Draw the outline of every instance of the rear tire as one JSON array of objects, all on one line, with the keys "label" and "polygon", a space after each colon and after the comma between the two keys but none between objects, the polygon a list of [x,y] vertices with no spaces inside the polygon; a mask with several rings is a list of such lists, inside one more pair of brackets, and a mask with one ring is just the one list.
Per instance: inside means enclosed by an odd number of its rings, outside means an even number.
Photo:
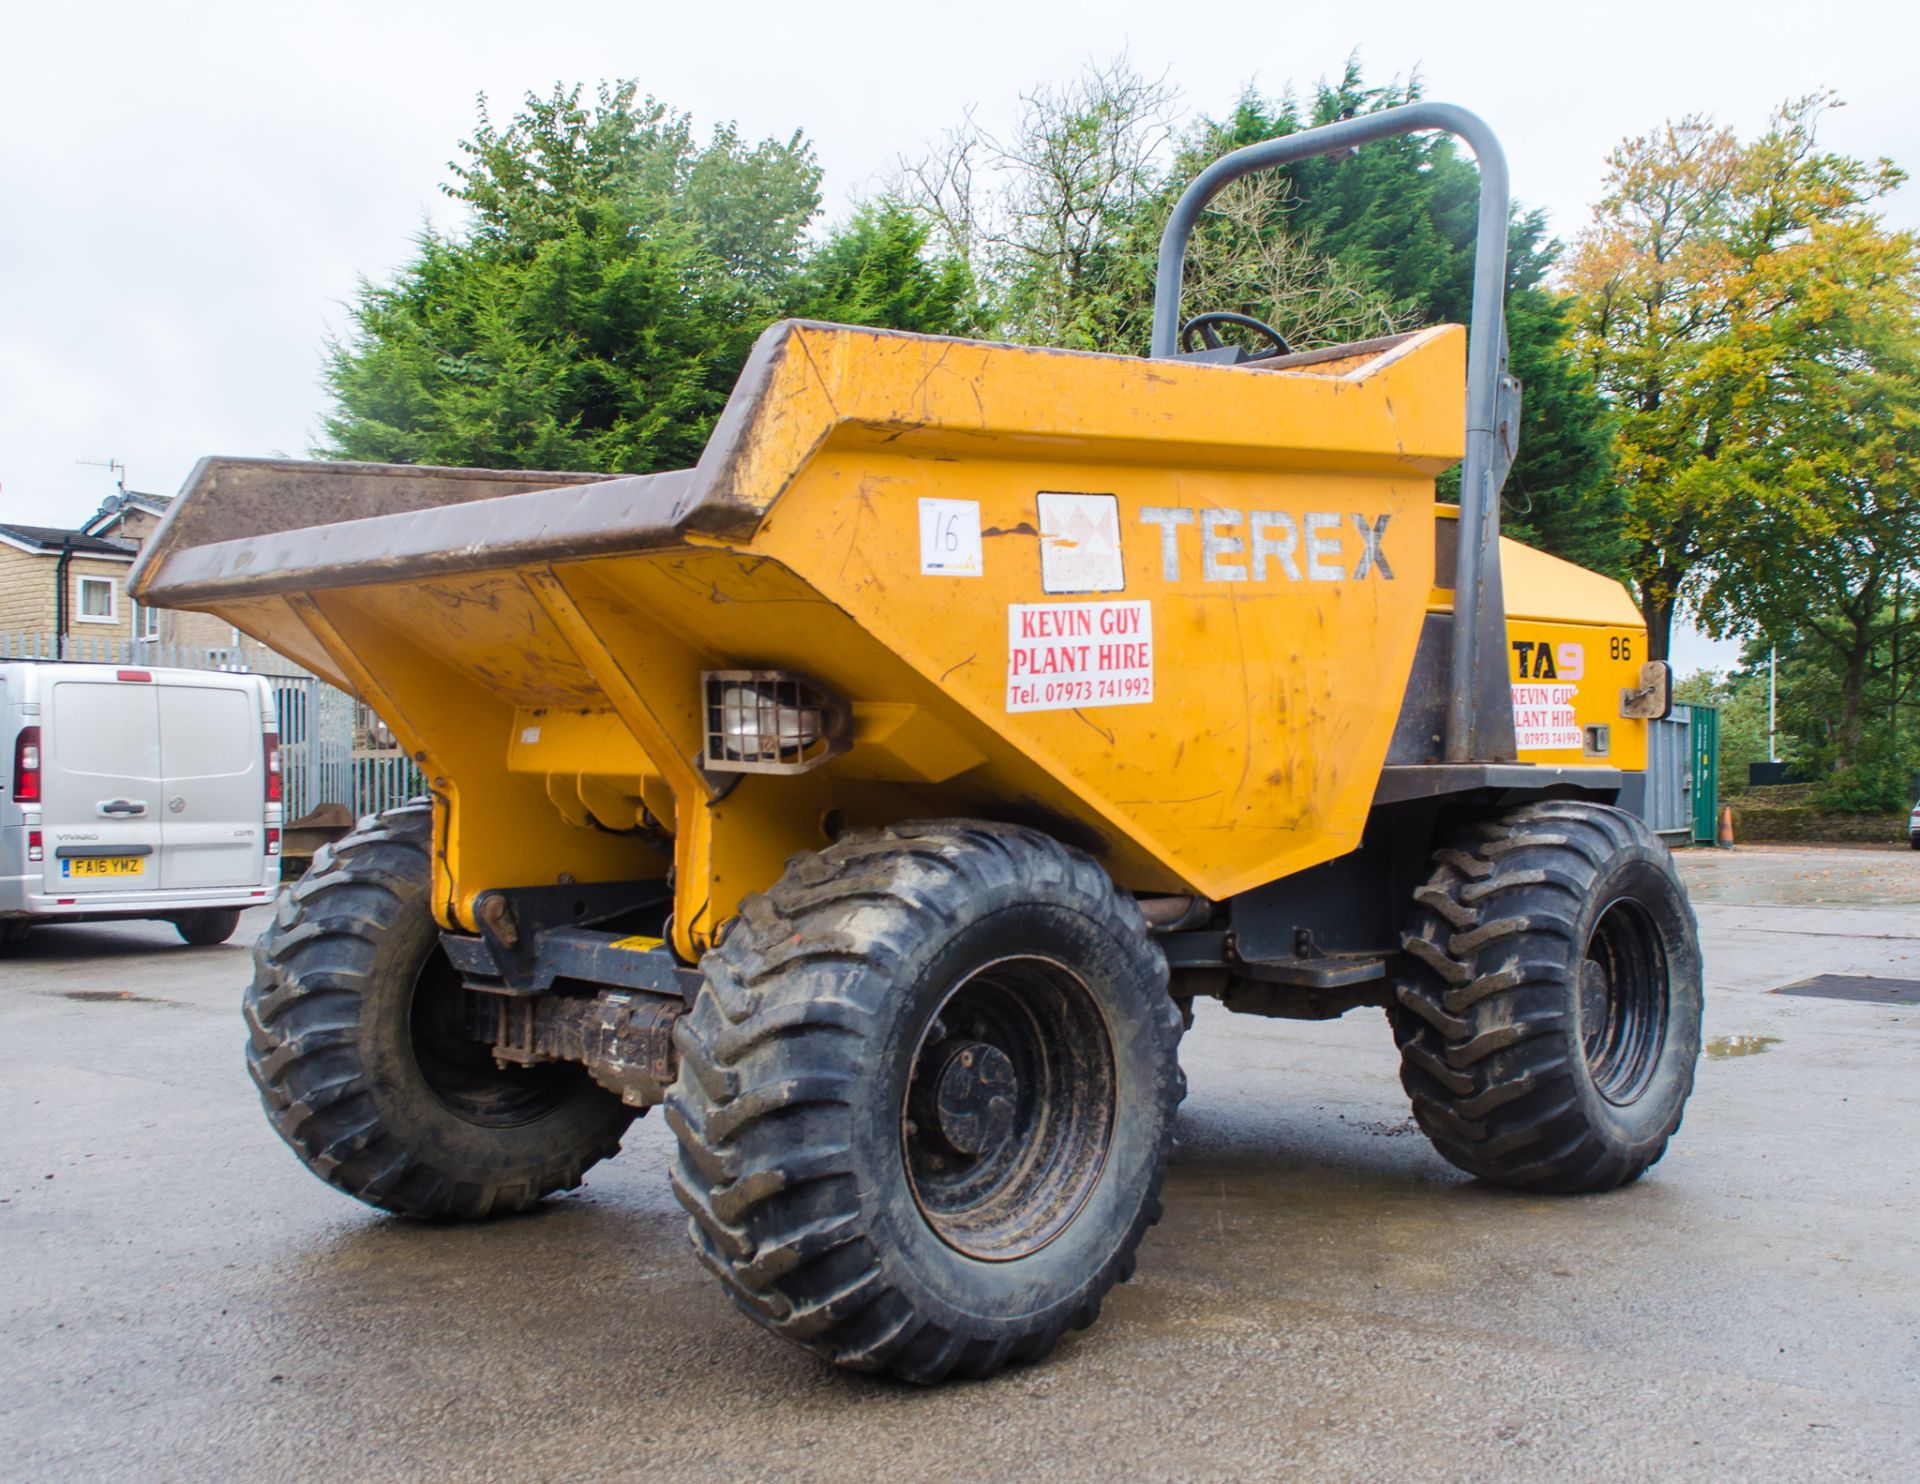
[{"label": "rear tire", "polygon": [[837,1364],[929,1384],[956,1374],[977,1377],[1047,1354],[1065,1331],[1091,1325],[1110,1286],[1132,1274],[1138,1242],[1160,1213],[1159,1193],[1183,1081],[1176,1059],[1181,1017],[1167,992],[1167,967],[1136,906],[1091,859],[1035,832],[1010,826],[951,821],[902,826],[795,857],[770,892],[749,896],[721,945],[702,960],[706,982],[675,1033],[682,1063],[664,1112],[680,1143],[672,1174],[697,1253],[750,1318]]},{"label": "rear tire", "polygon": [[239,909],[206,909],[181,916],[172,921],[184,943],[194,946],[213,946],[227,942],[238,928],[240,913]]},{"label": "rear tire", "polygon": [[308,873],[281,896],[275,921],[255,945],[256,975],[244,1001],[251,1037],[246,1060],[274,1128],[316,1176],[370,1204],[405,1216],[478,1219],[524,1210],[555,1190],[578,1187],[587,1168],[616,1153],[635,1112],[570,1062],[501,1068],[486,1047],[458,1031],[459,978],[444,956],[429,907],[432,805],[410,805],[362,820],[351,834],[318,852]]},{"label": "rear tire", "polygon": [[1668,850],[1636,815],[1580,801],[1547,801],[1520,808],[1472,828],[1439,853],[1402,940],[1404,968],[1389,1015],[1402,1053],[1402,1078],[1417,1120],[1442,1156],[1465,1171],[1492,1182],[1555,1192],[1603,1191],[1631,1182],[1660,1158],[1682,1118],[1700,1048],[1701,966],[1695,919]]}]

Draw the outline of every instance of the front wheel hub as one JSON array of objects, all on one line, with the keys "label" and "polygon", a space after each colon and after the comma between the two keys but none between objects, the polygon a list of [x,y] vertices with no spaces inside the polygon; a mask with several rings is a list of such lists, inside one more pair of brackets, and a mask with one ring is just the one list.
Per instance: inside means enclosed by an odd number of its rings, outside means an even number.
[{"label": "front wheel hub", "polygon": [[936,1125],[942,1138],[958,1154],[975,1158],[1006,1139],[1012,1127],[1019,1083],[1011,1058],[992,1044],[969,1041],[956,1046],[948,1057],[937,1082]]},{"label": "front wheel hub", "polygon": [[949,990],[927,1023],[911,1067],[902,1120],[903,1153],[914,1198],[933,1231],[952,1248],[982,1261],[1011,1261],[1038,1251],[1067,1229],[1099,1180],[1113,1135],[1117,1096],[1112,1036],[1086,981],[1056,959],[1020,954],[981,965]]},{"label": "front wheel hub", "polygon": [[1643,906],[1624,898],[1611,903],[1599,916],[1579,971],[1577,1010],[1582,1048],[1595,1089],[1609,1102],[1624,1107],[1636,1102],[1651,1084],[1665,1040],[1670,1013],[1668,956],[1660,932]]}]

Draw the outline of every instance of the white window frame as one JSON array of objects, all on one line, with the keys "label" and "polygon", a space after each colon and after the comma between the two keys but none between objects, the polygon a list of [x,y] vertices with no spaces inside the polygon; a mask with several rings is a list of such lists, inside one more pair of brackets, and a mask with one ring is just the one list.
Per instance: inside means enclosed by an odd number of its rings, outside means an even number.
[{"label": "white window frame", "polygon": [[128,599],[130,609],[132,638],[139,640],[158,641],[161,636],[160,610],[154,607],[140,604],[129,592]]},{"label": "white window frame", "polygon": [[[73,618],[75,622],[106,625],[113,625],[119,623],[119,607],[118,603],[119,583],[111,577],[85,573],[75,574],[75,588],[73,604]],[[88,583],[105,584],[108,594],[108,611],[106,615],[90,615],[85,612],[85,591]]]}]

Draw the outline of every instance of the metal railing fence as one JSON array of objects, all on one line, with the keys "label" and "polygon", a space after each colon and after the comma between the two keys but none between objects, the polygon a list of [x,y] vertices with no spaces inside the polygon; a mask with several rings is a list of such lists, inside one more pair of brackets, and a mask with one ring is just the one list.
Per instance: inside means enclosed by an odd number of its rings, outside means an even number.
[{"label": "metal railing fence", "polygon": [[156,641],[69,635],[63,642],[48,634],[0,631],[0,660],[67,661],[257,674],[267,678],[274,694],[279,723],[286,820],[298,819],[327,802],[347,805],[357,817],[385,809],[424,792],[424,781],[409,757],[396,747],[356,745],[364,741],[387,741],[384,728],[353,698],[272,651],[255,645],[187,646]]},{"label": "metal railing fence", "polygon": [[273,650],[250,644],[208,647],[163,643],[159,640],[69,635],[63,639],[48,633],[0,631],[0,660],[64,661],[182,668],[314,678]]}]

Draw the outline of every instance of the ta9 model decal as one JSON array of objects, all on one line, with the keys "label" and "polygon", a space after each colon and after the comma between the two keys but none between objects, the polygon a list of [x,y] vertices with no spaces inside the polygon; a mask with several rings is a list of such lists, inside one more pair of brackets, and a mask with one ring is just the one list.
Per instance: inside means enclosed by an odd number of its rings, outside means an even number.
[{"label": "ta9 model decal", "polygon": [[1517,745],[1520,750],[1585,750],[1579,711],[1581,691],[1579,683],[1587,678],[1586,643],[1543,637],[1510,637],[1513,711]]},{"label": "ta9 model decal", "polygon": [[1578,681],[1584,677],[1584,646],[1576,641],[1556,645],[1544,640],[1515,639],[1510,643],[1515,659],[1514,676],[1519,679]]}]

